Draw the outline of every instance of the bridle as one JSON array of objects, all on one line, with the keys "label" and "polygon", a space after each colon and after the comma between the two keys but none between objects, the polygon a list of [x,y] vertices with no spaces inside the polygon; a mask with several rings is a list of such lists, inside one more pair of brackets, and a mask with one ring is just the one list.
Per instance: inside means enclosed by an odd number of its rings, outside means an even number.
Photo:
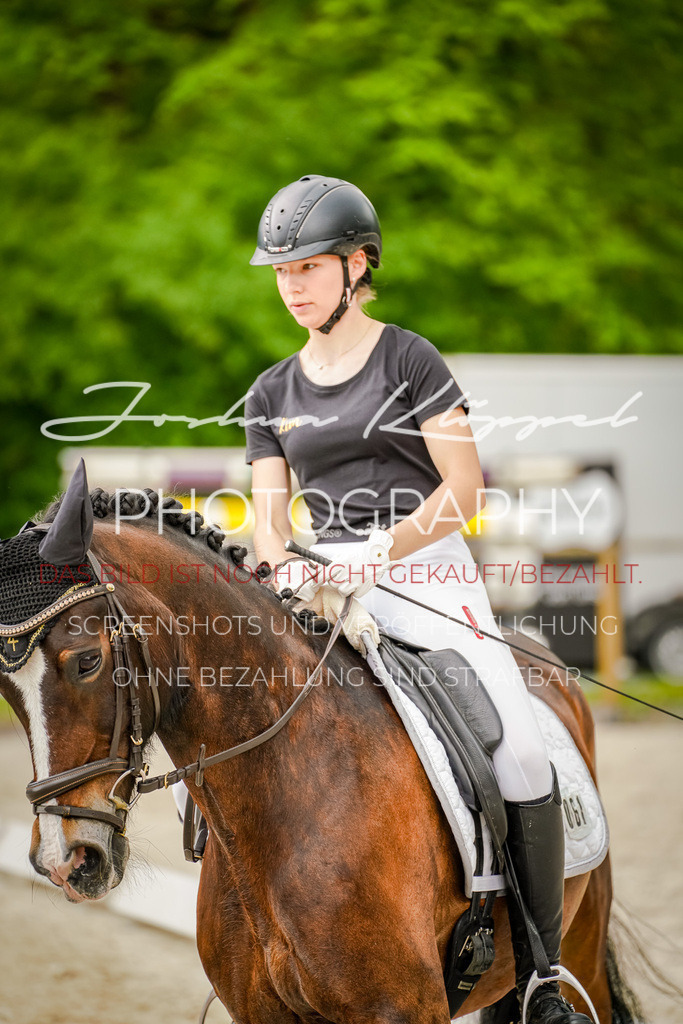
[{"label": "bridle", "polygon": [[[149,652],[147,635],[142,627],[128,616],[115,594],[115,584],[110,583],[79,584],[38,614],[16,625],[0,625],[0,636],[16,636],[33,631],[75,604],[101,596],[106,598],[110,621],[115,624],[108,635],[114,667],[112,674],[116,692],[116,714],[108,757],[81,765],[30,783],[25,790],[35,815],[50,814],[65,818],[79,818],[104,822],[125,835],[127,815],[142,794],[160,789],[194,776],[195,784],[202,787],[205,769],[251,750],[272,738],[282,729],[315,686],[326,659],[341,630],[352,600],[347,598],[341,613],[331,632],[324,653],[299,694],[275,723],[254,737],[209,757],[205,757],[205,744],[201,744],[196,762],[157,776],[149,777],[149,765],[143,758],[144,738],[140,697],[136,691],[137,678],[131,667],[130,639],[135,638],[152,695],[154,710],[154,722],[147,740],[157,731],[161,717],[161,706],[156,676]],[[113,813],[95,808],[47,802],[99,777],[118,772],[107,798],[114,807]],[[129,723],[129,753],[127,759],[118,756],[127,708]],[[133,792],[128,802],[116,793],[120,785],[127,777],[133,780]],[[86,556],[97,579],[102,579],[102,566],[91,550]],[[38,523],[33,529],[47,528]]]},{"label": "bridle", "polygon": [[[84,764],[30,783],[26,792],[35,814],[48,814],[66,818],[81,818],[103,821],[122,834],[125,830],[126,816],[139,797],[139,785],[149,770],[144,761],[141,701],[136,689],[136,674],[132,671],[129,647],[131,636],[136,640],[153,697],[154,723],[150,735],[156,731],[160,718],[160,702],[157,683],[149,653],[147,636],[139,624],[131,622],[115,594],[115,586],[111,583],[100,583],[95,585],[79,584],[35,616],[15,625],[0,625],[0,636],[17,636],[34,630],[76,604],[102,595],[106,598],[108,609],[106,622],[112,624],[109,639],[114,668],[112,673],[116,696],[116,712],[109,754],[106,758]],[[99,777],[117,772],[117,778],[107,796],[115,811],[111,812],[95,808],[47,802]],[[118,755],[127,709],[130,726],[128,758],[123,758]],[[133,778],[134,786],[132,797],[128,802],[116,793],[120,785],[128,777]],[[86,556],[96,578],[102,580],[102,566],[90,550]]]}]

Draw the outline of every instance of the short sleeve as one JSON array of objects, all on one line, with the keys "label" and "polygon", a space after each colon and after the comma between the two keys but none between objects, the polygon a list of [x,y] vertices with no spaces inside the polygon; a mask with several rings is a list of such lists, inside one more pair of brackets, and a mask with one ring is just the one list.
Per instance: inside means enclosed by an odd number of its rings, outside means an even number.
[{"label": "short sleeve", "polygon": [[268,425],[269,417],[267,413],[264,399],[258,378],[248,393],[245,405],[246,455],[245,460],[249,465],[256,459],[275,456],[285,457],[281,446],[275,436],[272,427]]},{"label": "short sleeve", "polygon": [[419,426],[431,417],[457,407],[462,408],[465,414],[469,414],[469,405],[462,391],[453,377],[441,354],[432,343],[421,337],[416,335],[406,347],[403,353],[401,372],[408,385],[407,391],[416,420]]}]

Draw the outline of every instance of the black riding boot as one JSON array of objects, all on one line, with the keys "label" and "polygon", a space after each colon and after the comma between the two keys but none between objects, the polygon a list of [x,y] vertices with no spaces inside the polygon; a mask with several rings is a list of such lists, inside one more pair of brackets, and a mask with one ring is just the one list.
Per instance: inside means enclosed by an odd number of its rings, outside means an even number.
[{"label": "black riding boot", "polygon": [[[564,836],[561,800],[555,772],[553,767],[553,791],[548,797],[527,803],[506,803],[508,826],[507,842],[524,903],[537,929],[551,968],[560,964],[560,955],[564,877]],[[549,980],[532,992],[527,1010],[527,1024],[591,1024],[591,1018],[574,1010],[561,995],[558,982]],[[524,922],[516,901],[509,897],[508,903],[516,968],[516,980],[519,1000],[522,1007],[527,986],[535,967]]]}]

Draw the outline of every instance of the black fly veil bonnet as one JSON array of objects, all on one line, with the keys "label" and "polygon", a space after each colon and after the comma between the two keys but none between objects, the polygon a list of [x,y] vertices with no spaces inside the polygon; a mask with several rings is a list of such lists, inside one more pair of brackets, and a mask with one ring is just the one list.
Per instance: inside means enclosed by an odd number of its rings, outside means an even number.
[{"label": "black fly veil bonnet", "polygon": [[93,595],[99,590],[97,576],[88,558],[88,552],[93,530],[93,515],[83,460],[82,459],[70,482],[54,521],[49,524],[35,524],[29,521],[15,537],[0,542],[0,670],[10,674],[25,665],[37,645],[45,639],[60,613],[66,608],[85,597],[84,590],[94,588]]}]

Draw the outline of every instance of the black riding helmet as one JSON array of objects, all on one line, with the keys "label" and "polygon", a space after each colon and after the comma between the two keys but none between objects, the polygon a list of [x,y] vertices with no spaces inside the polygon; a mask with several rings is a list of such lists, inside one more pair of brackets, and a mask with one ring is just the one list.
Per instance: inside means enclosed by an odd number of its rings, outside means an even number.
[{"label": "black riding helmet", "polygon": [[344,289],[339,305],[327,322],[317,329],[323,333],[328,333],[348,308],[359,282],[351,289],[347,256],[361,248],[366,252],[369,263],[375,268],[379,266],[382,245],[380,225],[374,208],[365,195],[354,185],[341,179],[315,175],[307,175],[280,190],[268,204],[259,224],[257,247],[250,261],[251,265],[269,265],[294,261],[321,254],[336,254],[342,261]]}]

